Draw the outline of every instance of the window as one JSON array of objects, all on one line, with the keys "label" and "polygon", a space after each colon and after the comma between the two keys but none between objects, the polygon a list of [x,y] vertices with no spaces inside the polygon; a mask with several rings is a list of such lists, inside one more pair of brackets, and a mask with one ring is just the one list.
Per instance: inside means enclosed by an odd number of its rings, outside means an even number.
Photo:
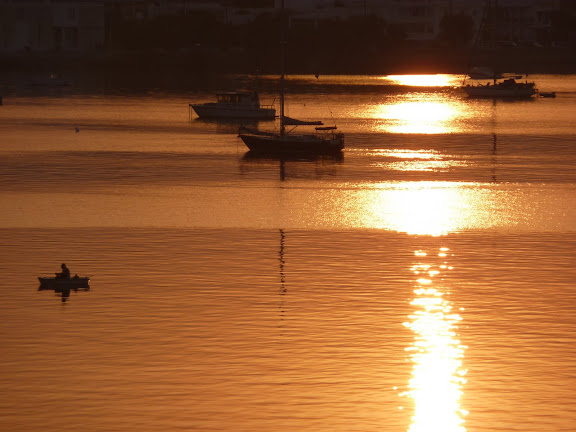
[{"label": "window", "polygon": [[78,46],[78,33],[77,28],[64,28],[64,38],[65,46],[69,48],[77,48]]}]

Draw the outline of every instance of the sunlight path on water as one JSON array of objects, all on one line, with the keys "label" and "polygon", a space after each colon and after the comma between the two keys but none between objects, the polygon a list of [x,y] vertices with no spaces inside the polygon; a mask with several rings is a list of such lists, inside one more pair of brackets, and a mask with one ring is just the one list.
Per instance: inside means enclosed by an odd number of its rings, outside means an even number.
[{"label": "sunlight path on water", "polygon": [[[414,343],[405,349],[413,365],[412,377],[409,382],[408,389],[403,395],[414,400],[414,413],[409,432],[465,432],[463,416],[468,413],[460,407],[460,399],[463,393],[462,388],[466,381],[463,376],[467,373],[462,366],[465,348],[457,338],[458,323],[462,320],[460,315],[452,311],[454,305],[446,297],[450,294],[443,280],[447,272],[452,269],[445,260],[449,248],[442,248],[432,260],[426,258],[428,253],[421,251],[414,251],[419,260],[411,269],[416,277],[414,295],[411,303],[415,311],[409,316],[410,320],[403,325],[414,333]],[[435,258],[439,263],[433,264]]]},{"label": "sunlight path on water", "polygon": [[411,86],[438,87],[453,86],[457,84],[459,80],[458,76],[445,74],[413,74],[411,75],[390,75],[381,77],[382,80],[389,81],[396,84]]}]

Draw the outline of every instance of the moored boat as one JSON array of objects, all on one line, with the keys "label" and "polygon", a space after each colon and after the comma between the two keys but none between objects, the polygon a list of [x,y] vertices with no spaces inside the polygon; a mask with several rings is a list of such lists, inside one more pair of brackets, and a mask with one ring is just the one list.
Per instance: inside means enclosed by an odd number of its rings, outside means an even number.
[{"label": "moored boat", "polygon": [[[468,69],[466,73],[468,78],[474,80],[491,80],[486,83],[468,84],[464,82],[461,88],[469,97],[476,98],[497,98],[520,99],[528,99],[537,94],[538,90],[535,83],[527,80],[527,75],[512,73],[502,73],[490,67],[482,66],[475,66]],[[490,0],[485,3],[481,21],[478,27],[477,33],[473,49],[475,49],[482,36],[487,34],[486,30],[486,26],[490,27],[496,25],[493,21],[498,14],[493,10],[494,6]]]},{"label": "moored boat", "polygon": [[327,127],[317,126],[314,133],[306,134],[296,134],[281,132],[277,134],[250,130],[243,128],[239,136],[251,152],[263,154],[279,154],[283,155],[298,154],[329,154],[341,152],[344,148],[344,137],[342,133],[336,132],[336,126]]},{"label": "moored boat", "polygon": [[217,101],[198,104],[190,103],[189,105],[200,118],[215,119],[241,119],[272,120],[276,118],[276,111],[273,105],[261,105],[258,92],[250,90],[237,90],[239,91],[221,92],[216,93]]},{"label": "moored boat", "polygon": [[513,77],[506,78],[500,81],[495,78],[492,83],[469,85],[471,84],[465,85],[461,89],[470,97],[509,98],[530,98],[535,95],[538,91],[535,83],[527,81],[521,82],[516,80],[519,78],[516,76]]},{"label": "moored boat", "polygon": [[[300,154],[314,155],[339,153],[344,149],[344,134],[337,132],[337,126],[323,126],[322,121],[306,121],[285,117],[285,74],[286,52],[286,17],[284,13],[284,0],[280,4],[281,15],[280,19],[282,32],[280,41],[281,53],[280,100],[279,132],[275,133],[241,128],[238,135],[251,152],[270,155],[275,154],[281,155]],[[292,133],[297,126],[315,126],[315,132],[306,134]],[[288,125],[293,127],[290,131],[286,130]]]},{"label": "moored boat", "polygon": [[556,93],[554,92],[539,92],[539,96],[543,98],[554,98],[556,97]]}]

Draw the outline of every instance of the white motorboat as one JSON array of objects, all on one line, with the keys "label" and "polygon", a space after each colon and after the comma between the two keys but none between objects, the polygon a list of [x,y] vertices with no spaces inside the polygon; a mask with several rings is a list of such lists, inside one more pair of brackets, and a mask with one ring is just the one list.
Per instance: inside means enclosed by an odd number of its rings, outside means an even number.
[{"label": "white motorboat", "polygon": [[199,118],[214,119],[243,119],[266,120],[273,120],[276,116],[276,111],[273,105],[260,105],[258,92],[249,90],[237,90],[239,91],[221,92],[216,93],[217,101],[198,104],[192,103],[188,105],[193,109]]}]

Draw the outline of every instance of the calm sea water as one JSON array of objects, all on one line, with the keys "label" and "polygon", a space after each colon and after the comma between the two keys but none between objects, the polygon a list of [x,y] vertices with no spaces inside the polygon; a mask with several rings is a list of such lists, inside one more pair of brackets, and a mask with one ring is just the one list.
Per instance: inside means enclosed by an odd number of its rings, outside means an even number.
[{"label": "calm sea water", "polygon": [[[0,431],[207,431],[222,432],[297,431],[484,432],[489,431],[572,432],[576,424],[576,167],[576,76],[533,76],[542,91],[557,91],[557,98],[525,101],[470,100],[452,87],[461,83],[458,75],[385,77],[357,76],[289,77],[288,115],[336,123],[347,136],[343,157],[288,160],[250,157],[237,135],[238,123],[201,121],[189,113],[188,103],[213,100],[213,91],[240,84],[230,79],[198,85],[180,93],[115,91],[84,92],[81,85],[64,88],[11,88],[0,108],[0,244],[1,293]],[[64,261],[73,273],[92,276],[90,291],[73,292],[66,299],[51,291],[38,291],[37,276],[56,272]],[[274,103],[274,78],[262,78],[262,103]],[[274,122],[261,122],[260,128],[274,128]]]}]

